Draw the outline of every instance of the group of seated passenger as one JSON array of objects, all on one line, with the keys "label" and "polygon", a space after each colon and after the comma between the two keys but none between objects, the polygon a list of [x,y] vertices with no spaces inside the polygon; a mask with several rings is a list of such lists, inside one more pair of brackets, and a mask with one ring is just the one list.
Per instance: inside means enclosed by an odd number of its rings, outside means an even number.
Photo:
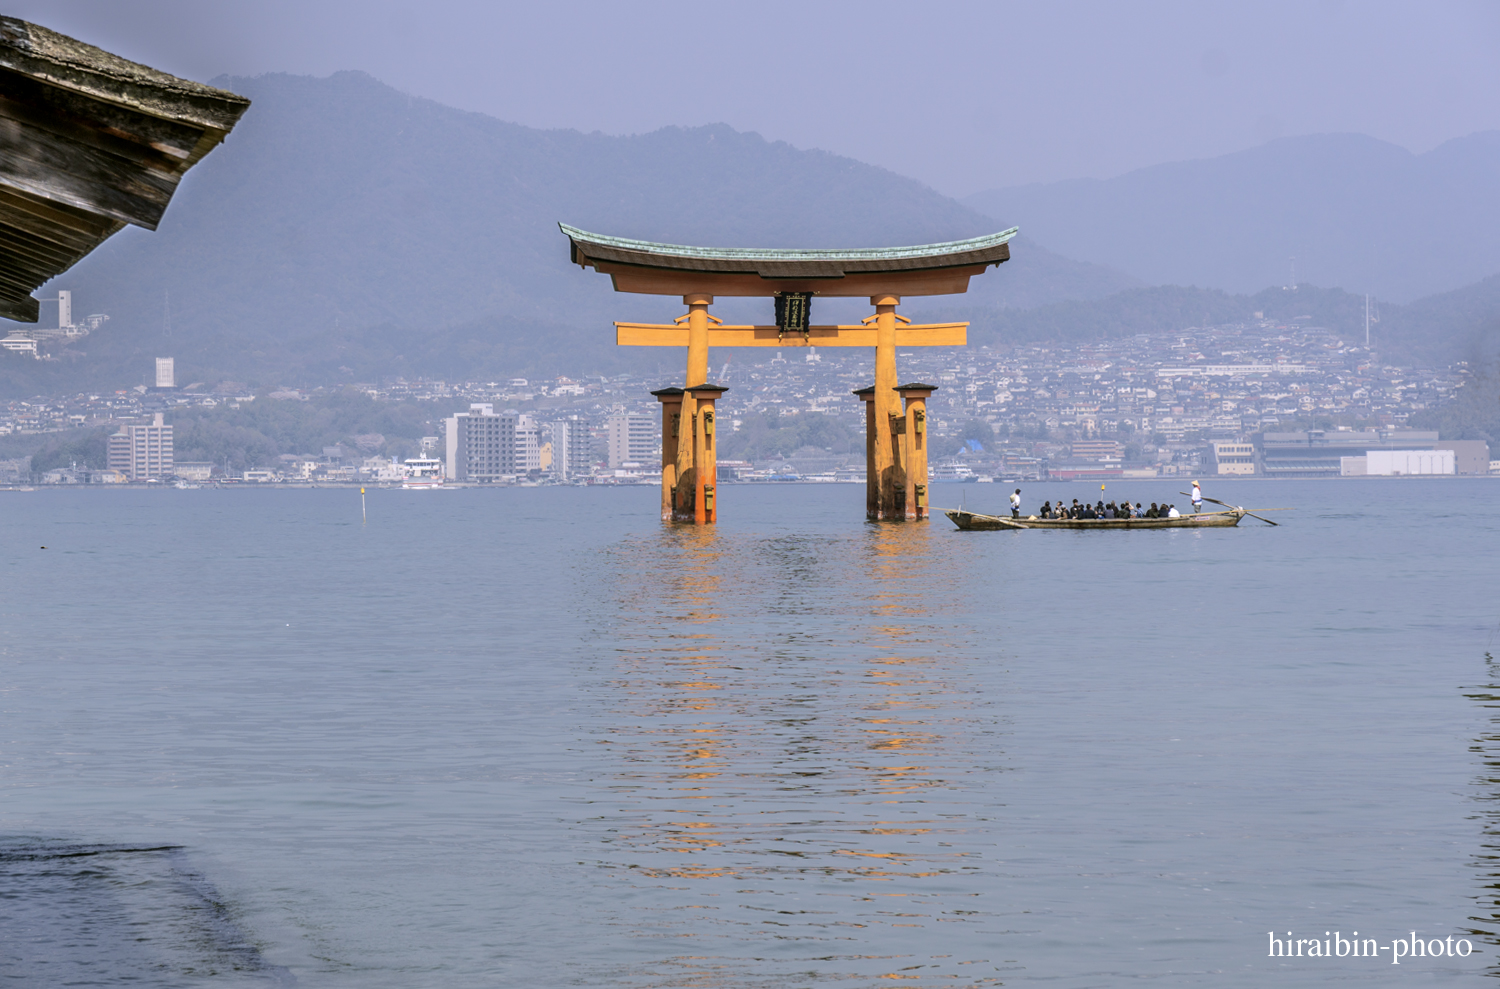
[{"label": "group of seated passenger", "polygon": [[1039,513],[1039,519],[1153,519],[1182,517],[1174,505],[1152,503],[1147,509],[1138,502],[1132,506],[1128,501],[1118,504],[1112,501],[1107,504],[1101,500],[1095,505],[1082,504],[1075,498],[1069,507],[1060,502],[1054,507],[1050,501],[1043,504]]}]

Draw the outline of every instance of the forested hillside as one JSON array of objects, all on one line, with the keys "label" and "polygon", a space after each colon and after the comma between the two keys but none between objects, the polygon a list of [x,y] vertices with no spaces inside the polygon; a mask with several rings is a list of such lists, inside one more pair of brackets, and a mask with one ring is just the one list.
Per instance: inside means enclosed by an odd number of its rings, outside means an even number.
[{"label": "forested hillside", "polygon": [[[672,318],[680,309],[669,300],[614,295],[606,278],[572,267],[558,221],[619,235],[703,245],[848,247],[924,243],[994,232],[994,221],[907,178],[838,155],[798,149],[721,126],[672,128],[632,137],[532,129],[406,96],[359,72],[345,72],[323,79],[282,75],[215,80],[255,102],[228,142],[187,177],[159,232],[128,229],[47,289],[71,288],[78,312],[107,312],[112,320],[53,363],[0,353],[0,389],[12,395],[141,384],[155,356],[174,355],[184,382],[224,377],[261,384],[326,384],[403,374],[469,378],[611,369],[642,356],[613,348],[610,318]],[[1021,306],[1107,294],[1133,282],[1108,268],[1070,262],[1023,241],[1012,264],[976,283],[975,301]]]}]

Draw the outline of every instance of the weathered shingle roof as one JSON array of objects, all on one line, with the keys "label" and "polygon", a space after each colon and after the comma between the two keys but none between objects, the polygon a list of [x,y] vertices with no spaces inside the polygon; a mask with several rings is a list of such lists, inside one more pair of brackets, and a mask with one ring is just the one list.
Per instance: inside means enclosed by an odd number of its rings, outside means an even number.
[{"label": "weathered shingle roof", "polygon": [[0,316],[35,322],[39,305],[29,292],[70,267],[127,223],[155,230],[183,174],[226,137],[250,104],[248,100],[233,93],[175,77],[17,18],[0,17]]},{"label": "weathered shingle roof", "polygon": [[597,261],[665,270],[757,275],[769,279],[841,278],[854,274],[929,270],[1001,263],[1010,257],[1008,243],[1018,232],[1018,228],[971,239],[916,246],[887,248],[810,250],[799,249],[710,248],[665,244],[595,234],[560,223],[561,231],[570,238],[572,262],[584,265]]}]

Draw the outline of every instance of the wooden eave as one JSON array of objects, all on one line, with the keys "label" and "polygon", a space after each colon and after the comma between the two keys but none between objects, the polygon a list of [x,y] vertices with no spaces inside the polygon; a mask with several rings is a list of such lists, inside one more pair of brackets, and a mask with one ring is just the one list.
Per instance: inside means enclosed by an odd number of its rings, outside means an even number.
[{"label": "wooden eave", "polygon": [[35,322],[39,306],[29,293],[67,269],[128,223],[155,230],[183,174],[227,136],[249,105],[248,100],[233,93],[174,77],[16,18],[0,16],[0,317]]},{"label": "wooden eave", "polygon": [[1016,228],[980,238],[920,246],[847,250],[806,250],[707,248],[657,243],[604,236],[558,224],[570,241],[571,261],[611,276],[616,291],[665,295],[768,296],[787,291],[807,291],[824,296],[853,297],[891,294],[908,296],[965,293],[969,278],[1009,259],[1008,241],[1018,232]]}]

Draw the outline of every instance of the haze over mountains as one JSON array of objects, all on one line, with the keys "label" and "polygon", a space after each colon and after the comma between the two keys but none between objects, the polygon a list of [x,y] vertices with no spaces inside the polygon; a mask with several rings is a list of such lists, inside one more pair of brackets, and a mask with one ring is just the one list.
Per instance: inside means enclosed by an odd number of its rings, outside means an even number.
[{"label": "haze over mountains", "polygon": [[[107,311],[112,321],[53,362],[0,353],[0,392],[14,396],[145,383],[155,356],[176,356],[180,382],[230,380],[295,386],[421,375],[472,379],[655,366],[666,352],[613,347],[610,319],[669,319],[680,310],[671,300],[614,294],[606,278],[571,266],[558,220],[601,232],[681,243],[742,246],[884,246],[956,239],[1022,223],[1012,261],[975,280],[969,296],[911,302],[910,315],[944,313],[975,320],[974,343],[1196,326],[1206,312],[1234,320],[1277,304],[1227,296],[1219,288],[1249,292],[1286,281],[1278,224],[1253,220],[1256,202],[1236,189],[1271,198],[1280,180],[1311,204],[1317,191],[1303,173],[1334,176],[1338,168],[1297,164],[1297,148],[1322,148],[1321,138],[1279,142],[1240,156],[1145,170],[1157,178],[1035,187],[960,203],[900,175],[826,152],[801,150],[719,125],[623,137],[528,128],[407,96],[359,72],[320,78],[279,75],[214,81],[255,101],[229,142],[188,175],[159,232],[128,229],[49,287],[72,289],[77,313]],[[1428,283],[1404,273],[1411,294],[1500,272],[1500,250],[1486,254],[1495,230],[1477,230],[1433,181],[1422,187],[1433,219],[1363,245],[1368,258],[1407,259],[1440,228],[1468,238],[1444,248],[1468,267],[1429,265]],[[1500,307],[1493,283],[1409,324],[1404,340],[1438,339],[1431,353],[1450,355]],[[1473,190],[1491,146],[1476,138],[1433,158],[1461,203]],[[1167,197],[1179,172],[1195,197],[1158,213],[1155,227],[1120,231],[1138,197]],[[1377,141],[1337,138],[1343,161],[1400,159]],[[719,306],[726,318],[770,321],[768,301]],[[857,301],[816,303],[818,321],[864,315]],[[1225,281],[1151,274],[1198,261]],[[1237,256],[1213,260],[1228,242],[1266,273],[1243,275]],[[1340,320],[1350,316],[1352,295],[1324,306]],[[1150,281],[1196,282],[1204,289],[1148,288]],[[1217,226],[1196,204],[1224,200]],[[1073,188],[1086,189],[1093,207],[1074,203]],[[1331,205],[1317,216],[1343,223]],[[1322,228],[1303,216],[1308,239]],[[1049,236],[1069,247],[1051,254]],[[1253,161],[1276,165],[1260,176]]]},{"label": "haze over mountains", "polygon": [[1113,266],[1148,284],[1189,285],[1245,293],[1292,282],[1290,258],[1296,257],[1296,280],[1402,302],[1455,289],[1500,271],[1500,130],[1454,139],[1420,156],[1369,136],[1330,134],[1279,139],[1249,150],[1210,159],[1159,164],[1107,180],[1077,180],[992,190],[965,197],[963,202],[1007,225],[1015,224],[1066,257]]},{"label": "haze over mountains", "polygon": [[[146,370],[155,354],[173,353],[189,380],[223,375],[288,383],[370,380],[398,373],[474,377],[548,369],[590,372],[647,356],[613,347],[612,318],[672,319],[681,309],[670,300],[614,294],[607,278],[572,266],[558,220],[618,235],[696,244],[879,246],[940,241],[994,232],[994,222],[908,178],[829,153],[799,150],[721,126],[667,129],[635,138],[532,129],[408,97],[361,73],[345,72],[321,79],[280,75],[214,81],[255,101],[231,140],[191,175],[157,233],[127,230],[50,287],[72,289],[80,312],[107,310],[112,322],[81,344],[86,357],[40,366],[0,361],[14,389],[35,393],[37,379],[104,381],[122,364]],[[979,288],[992,301],[1021,306],[1106,294],[1134,281],[1115,272],[1062,259],[1034,246]],[[770,322],[769,302],[763,301],[750,315]]]}]

